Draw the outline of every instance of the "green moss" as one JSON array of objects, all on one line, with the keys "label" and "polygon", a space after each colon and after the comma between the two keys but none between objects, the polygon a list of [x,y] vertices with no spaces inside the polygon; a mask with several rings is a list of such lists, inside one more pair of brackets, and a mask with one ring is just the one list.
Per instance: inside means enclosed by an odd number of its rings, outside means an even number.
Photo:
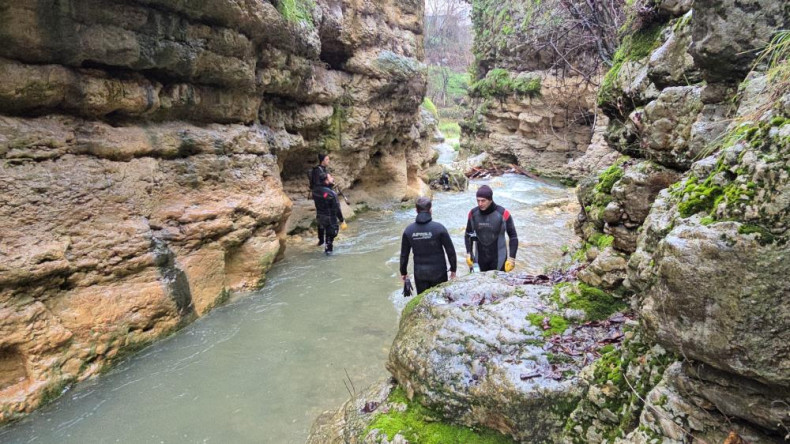
[{"label": "green moss", "polygon": [[431,100],[430,98],[426,96],[423,101],[422,106],[424,108],[428,111],[437,119],[439,118],[438,110],[437,109],[435,105]]},{"label": "green moss", "polygon": [[[529,320],[532,325],[538,327],[542,332],[543,336],[547,337],[563,333],[568,328],[569,324],[568,320],[567,320],[561,316],[555,315],[546,315],[538,313],[534,313],[527,316],[526,319]],[[543,322],[547,317],[550,328],[546,330],[543,330]]]},{"label": "green moss", "polygon": [[711,178],[701,183],[699,181],[697,177],[692,175],[687,179],[686,184],[681,193],[684,197],[682,201],[678,204],[678,210],[681,216],[685,218],[700,212],[709,212],[713,209],[715,204],[723,194],[723,190],[720,186],[712,184]]},{"label": "green moss", "polygon": [[280,0],[277,9],[286,20],[293,22],[304,23],[312,27],[314,26],[312,14],[312,11],[315,6],[314,0]]},{"label": "green moss", "polygon": [[526,97],[535,97],[540,96],[541,88],[541,78],[536,76],[520,77],[514,78],[506,69],[496,68],[488,72],[484,78],[472,84],[469,89],[470,96],[475,97],[504,97],[512,95]]},{"label": "green moss", "polygon": [[597,247],[602,250],[612,245],[614,241],[614,237],[610,235],[606,235],[601,233],[595,233],[590,237],[589,242]]},{"label": "green moss", "polygon": [[609,194],[614,184],[623,177],[624,171],[623,164],[631,158],[627,156],[621,156],[615,163],[603,171],[598,176],[598,182],[595,187],[595,191],[598,193],[602,193]]},{"label": "green moss", "polygon": [[415,296],[406,304],[401,314],[401,318],[407,317],[416,307],[422,300],[424,296],[424,293]]},{"label": "green moss", "polygon": [[565,354],[555,354],[550,352],[546,354],[546,358],[549,363],[554,364],[559,364],[572,363],[574,362],[573,358]]},{"label": "green moss", "polygon": [[776,240],[775,237],[769,230],[762,226],[754,224],[744,224],[738,227],[738,233],[746,235],[753,234],[757,234],[757,238],[758,242],[762,245],[766,245],[772,243]]},{"label": "green moss", "polygon": [[612,109],[617,110],[616,101],[617,95],[614,90],[616,81],[624,64],[629,61],[636,61],[648,56],[653,49],[657,48],[660,42],[659,38],[665,25],[657,23],[645,29],[641,29],[624,37],[621,44],[613,57],[612,66],[605,76],[598,93],[598,104]]},{"label": "green moss", "polygon": [[396,434],[400,434],[410,442],[425,444],[457,444],[468,443],[491,444],[510,444],[515,443],[512,439],[493,430],[481,428],[477,429],[435,421],[442,416],[416,402],[409,401],[403,389],[398,387],[388,396],[388,403],[398,403],[406,405],[406,410],[401,412],[396,409],[391,409],[386,413],[381,413],[376,416],[364,433],[363,437],[368,435],[371,431],[376,429],[385,434],[391,440]]},{"label": "green moss", "polygon": [[[581,310],[585,312],[585,319],[590,320],[601,320],[606,318],[616,312],[625,310],[627,306],[623,301],[604,291],[580,282],[572,284],[570,283],[564,283],[556,284],[552,293],[551,298],[561,308],[568,308]],[[568,290],[562,291],[567,288]]]}]

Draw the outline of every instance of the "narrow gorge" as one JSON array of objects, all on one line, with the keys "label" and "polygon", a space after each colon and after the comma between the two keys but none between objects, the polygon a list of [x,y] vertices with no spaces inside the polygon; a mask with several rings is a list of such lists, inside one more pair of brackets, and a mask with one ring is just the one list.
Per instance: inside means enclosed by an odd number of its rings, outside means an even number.
[{"label": "narrow gorge", "polygon": [[[790,441],[790,298],[788,230],[790,212],[790,3],[772,0],[439,0],[439,4],[414,0],[0,0],[0,425],[0,441],[79,442],[195,442],[199,441],[415,444],[436,443],[772,444]],[[434,217],[447,226],[463,265],[464,219],[482,183],[515,215],[520,241],[515,272],[468,273],[407,300],[400,296],[396,252],[401,231],[412,218],[414,197],[434,193]],[[336,183],[353,197],[343,214],[363,213],[341,239],[335,257],[312,250],[313,203],[308,198],[306,173],[320,153],[330,153]],[[425,56],[439,25],[457,17],[467,18],[474,39],[463,97],[437,110],[429,100],[431,79],[450,55]],[[436,127],[459,120],[458,161],[438,160]],[[432,193],[443,171],[459,182]]]},{"label": "narrow gorge", "polygon": [[421,65],[423,5],[419,2],[293,1],[234,0],[203,2],[156,0],[125,1],[97,0],[0,1],[0,220],[0,422],[14,419],[61,393],[69,384],[96,375],[114,361],[210,311],[233,291],[258,288],[265,281],[265,273],[285,247],[286,224],[294,202],[306,201],[306,173],[320,151],[336,153],[333,166],[339,185],[374,194],[369,200],[404,199],[422,192],[419,172],[434,158],[425,138],[429,131],[418,110],[426,83]]}]

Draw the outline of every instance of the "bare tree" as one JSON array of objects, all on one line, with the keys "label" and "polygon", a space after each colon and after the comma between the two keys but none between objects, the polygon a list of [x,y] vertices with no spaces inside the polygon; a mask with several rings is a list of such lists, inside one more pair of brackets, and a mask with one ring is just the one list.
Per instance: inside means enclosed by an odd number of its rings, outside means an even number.
[{"label": "bare tree", "polygon": [[448,106],[448,89],[453,75],[465,72],[473,60],[471,49],[473,38],[470,17],[471,6],[464,0],[426,0],[425,19],[425,47],[426,61],[429,65],[431,78],[428,94],[434,102],[441,107]]}]

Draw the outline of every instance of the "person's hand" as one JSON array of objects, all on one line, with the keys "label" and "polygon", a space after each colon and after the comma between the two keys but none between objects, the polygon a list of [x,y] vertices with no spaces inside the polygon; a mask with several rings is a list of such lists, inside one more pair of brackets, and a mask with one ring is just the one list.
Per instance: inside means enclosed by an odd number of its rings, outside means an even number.
[{"label": "person's hand", "polygon": [[456,278],[456,272],[450,272],[450,278],[451,280]]},{"label": "person's hand", "polygon": [[343,221],[340,226],[340,229],[343,230],[347,229],[348,227],[348,226],[345,221]]},{"label": "person's hand", "polygon": [[408,276],[409,275],[402,275],[401,278],[402,282],[405,282],[407,280]]},{"label": "person's hand", "polygon": [[504,270],[505,272],[509,272],[513,270],[515,267],[515,259],[513,258],[508,258],[504,266]]},{"label": "person's hand", "polygon": [[467,254],[466,257],[466,262],[469,267],[472,267],[474,263],[470,254]]}]

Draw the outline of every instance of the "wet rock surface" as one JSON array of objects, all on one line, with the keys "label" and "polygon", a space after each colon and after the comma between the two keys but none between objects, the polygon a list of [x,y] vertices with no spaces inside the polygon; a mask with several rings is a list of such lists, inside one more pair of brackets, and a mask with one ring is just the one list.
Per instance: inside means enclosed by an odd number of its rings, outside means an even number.
[{"label": "wet rock surface", "polygon": [[[447,419],[459,424],[485,426],[514,437],[517,441],[552,440],[557,438],[570,412],[581,395],[577,374],[582,367],[597,357],[599,348],[608,343],[617,343],[622,336],[618,329],[623,319],[570,328],[555,335],[543,335],[552,315],[558,317],[556,309],[547,297],[552,287],[523,283],[536,281],[526,276],[505,278],[493,272],[465,277],[425,293],[411,311],[405,309],[398,335],[394,341],[387,367],[410,397],[417,397],[421,403],[438,411]],[[535,326],[531,318],[544,319]]]}]

